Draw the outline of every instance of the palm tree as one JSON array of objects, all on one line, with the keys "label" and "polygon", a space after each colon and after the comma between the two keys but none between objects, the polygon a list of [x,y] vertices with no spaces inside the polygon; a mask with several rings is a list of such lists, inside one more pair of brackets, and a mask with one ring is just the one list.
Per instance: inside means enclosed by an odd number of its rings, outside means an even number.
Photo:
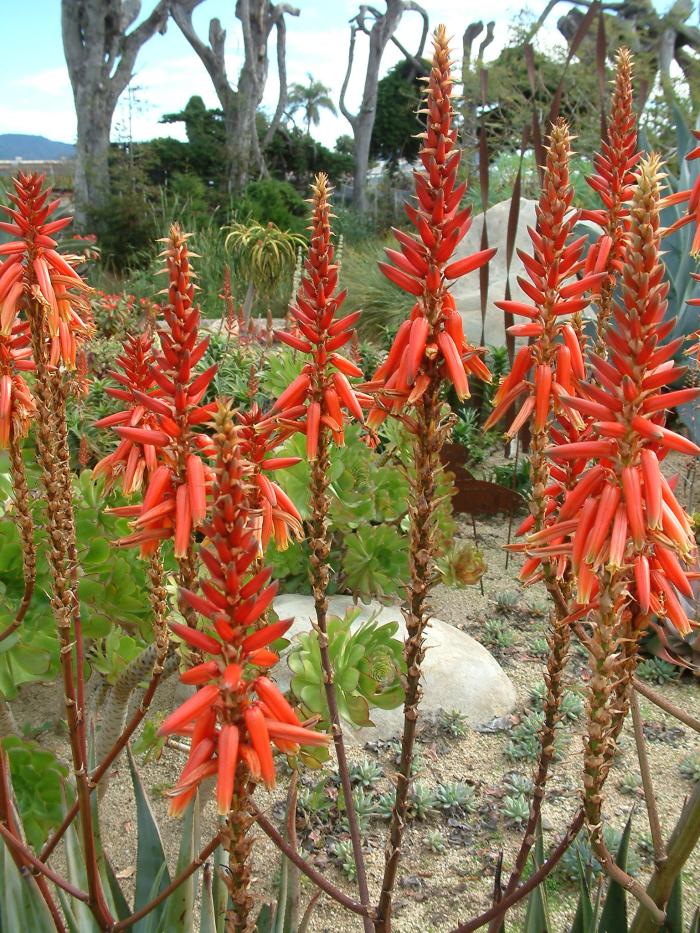
[{"label": "palm tree", "polygon": [[311,74],[307,72],[308,85],[296,83],[291,86],[288,97],[289,111],[291,115],[299,110],[303,111],[304,118],[306,125],[306,135],[310,136],[310,125],[318,126],[320,119],[320,109],[326,109],[336,116],[337,112],[333,102],[329,95],[330,88],[313,78]]}]

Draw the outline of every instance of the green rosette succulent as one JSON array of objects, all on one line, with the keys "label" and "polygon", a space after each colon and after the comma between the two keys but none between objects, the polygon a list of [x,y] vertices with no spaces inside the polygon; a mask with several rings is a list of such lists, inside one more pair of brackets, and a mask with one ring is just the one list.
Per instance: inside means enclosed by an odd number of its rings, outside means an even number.
[{"label": "green rosette succulent", "polygon": [[[346,612],[344,618],[330,617],[328,621],[328,637],[330,658],[335,674],[335,682],[339,714],[354,726],[373,726],[369,713],[371,707],[391,709],[401,705],[404,696],[402,676],[405,670],[402,641],[394,637],[398,630],[398,622],[380,624],[374,617],[353,629],[352,625],[361,610],[351,609]],[[309,715],[319,715],[327,722],[330,718],[325,691],[320,651],[316,634],[312,631],[299,636],[288,657],[288,663],[292,673],[291,690]]]}]

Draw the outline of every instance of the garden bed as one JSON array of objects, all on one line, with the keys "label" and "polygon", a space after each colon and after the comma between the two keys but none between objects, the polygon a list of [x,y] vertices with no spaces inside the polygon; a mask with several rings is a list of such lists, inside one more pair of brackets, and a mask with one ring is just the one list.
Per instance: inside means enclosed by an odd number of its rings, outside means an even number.
[{"label": "garden bed", "polygon": [[[477,535],[488,565],[483,596],[478,585],[462,590],[439,586],[433,597],[434,614],[488,645],[518,689],[518,704],[513,715],[482,730],[466,727],[464,736],[450,734],[447,721],[423,723],[419,729],[419,771],[415,777],[433,792],[440,785],[464,781],[474,788],[473,812],[439,810],[409,823],[403,847],[404,858],[397,892],[395,930],[399,933],[414,931],[445,931],[488,906],[494,872],[501,850],[505,853],[506,872],[522,833],[504,814],[505,796],[515,796],[508,775],[530,776],[532,764],[507,755],[513,729],[533,710],[530,693],[542,682],[543,656],[537,652],[546,629],[544,588],[523,589],[513,582],[519,558],[512,559],[506,572],[503,546],[507,532],[507,515],[476,521]],[[652,775],[664,775],[655,785],[664,834],[667,838],[693,785],[680,771],[686,757],[700,753],[699,736],[641,697]],[[649,828],[642,794],[634,779],[639,773],[630,720],[622,733],[619,753],[609,778],[605,812],[608,825],[621,832],[632,811],[632,866],[644,881],[651,867],[648,845]],[[542,814],[546,845],[558,840],[579,804],[582,720],[572,717],[562,729],[565,735],[561,759],[554,765]],[[136,833],[127,763],[121,758],[102,804],[104,839],[117,875],[127,884],[134,871]],[[56,711],[62,701],[56,684],[24,687],[13,708],[20,724],[48,727],[39,740],[68,763],[68,747]],[[333,851],[334,843],[348,839],[336,817],[329,820],[311,807],[298,815],[299,838],[305,855],[330,872],[333,880],[353,891]],[[175,782],[185,759],[180,751],[166,747],[159,762],[141,764],[141,774],[161,827],[165,849],[174,864],[180,837],[179,823],[167,817],[163,791]],[[548,885],[554,933],[566,930],[575,910],[578,883],[565,871],[557,870]],[[260,832],[254,847],[254,889],[261,898],[272,893],[279,863],[278,855]],[[653,686],[669,700],[700,719],[700,690],[698,681],[687,675]],[[371,887],[376,890],[381,876],[386,821],[373,816],[364,836]],[[361,930],[359,920],[323,897],[315,911],[310,930]],[[394,751],[385,745],[350,749],[352,762],[374,761],[384,773],[374,791],[389,791]],[[687,906],[700,902],[700,852],[696,852],[686,865],[684,880]],[[281,823],[284,783],[273,796],[259,788],[255,800]],[[587,671],[584,655],[575,648],[568,671],[572,688],[581,692]],[[324,772],[305,772],[300,786],[310,789],[325,777],[329,778],[328,797],[334,796],[332,763]],[[157,695],[155,709],[171,710],[176,680],[171,679]],[[207,800],[203,813],[202,835],[213,829],[215,816],[212,800]],[[465,515],[459,523],[459,537],[473,539],[472,521]],[[565,859],[565,868],[575,873],[576,857]]]}]

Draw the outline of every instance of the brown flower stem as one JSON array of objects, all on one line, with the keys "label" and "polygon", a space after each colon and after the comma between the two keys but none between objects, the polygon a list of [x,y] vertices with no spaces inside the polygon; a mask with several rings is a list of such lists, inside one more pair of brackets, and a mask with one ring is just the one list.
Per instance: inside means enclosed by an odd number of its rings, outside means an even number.
[{"label": "brown flower stem", "polygon": [[291,845],[276,828],[260,811],[255,804],[251,802],[251,809],[257,823],[263,831],[286,857],[321,890],[349,911],[365,918],[372,916],[369,909],[344,893],[304,859]]},{"label": "brown flower stem", "polygon": [[0,634],[0,643],[17,630],[22,623],[31,603],[36,579],[36,548],[34,540],[34,530],[29,498],[29,493],[22,454],[22,444],[12,431],[9,446],[10,467],[14,493],[16,514],[22,549],[24,585],[23,596],[13,621]]},{"label": "brown flower stem", "polygon": [[700,733],[700,721],[673,703],[636,677],[632,677],[632,685],[635,691],[643,696],[665,712],[682,722],[696,732]]},{"label": "brown flower stem", "polygon": [[[90,801],[84,714],[84,687],[82,647],[83,642],[77,594],[77,548],[72,511],[72,491],[69,465],[66,461],[67,453],[65,408],[66,396],[60,375],[56,370],[48,371],[41,347],[35,358],[37,369],[35,392],[38,412],[37,425],[37,442],[43,482],[46,490],[48,547],[47,556],[53,584],[51,605],[57,625],[67,720],[82,832],[90,908],[102,929],[109,930],[112,920],[103,892],[98,870]],[[74,646],[76,650],[76,668],[75,674],[72,655]]]},{"label": "brown flower stem", "polygon": [[[160,556],[156,553],[150,557],[148,574],[150,583],[149,595],[154,615],[154,626],[156,649],[156,658],[151,678],[139,706],[113,746],[102,761],[92,772],[89,777],[90,790],[93,790],[123,749],[144,718],[150,706],[163,673],[164,663],[168,653],[169,643],[166,621],[167,613],[167,594],[164,584],[164,573]],[[45,844],[40,856],[43,861],[48,859],[78,813],[79,805],[77,800],[68,811],[59,827]]]},{"label": "brown flower stem", "polygon": [[638,881],[630,876],[615,863],[614,859],[608,850],[602,838],[598,838],[593,841],[593,847],[596,855],[600,860],[604,870],[610,879],[629,892],[639,903],[645,909],[651,914],[657,924],[663,924],[666,918],[664,910],[659,907]]},{"label": "brown flower stem", "polygon": [[[675,882],[684,866],[700,840],[700,784],[697,784],[691,797],[686,804],[668,842],[666,862],[662,865],[657,867],[647,887],[647,894],[658,908],[668,902]],[[630,928],[630,933],[656,933],[658,926],[655,912],[644,905],[639,908]]]},{"label": "brown flower stem", "polygon": [[635,739],[647,811],[654,850],[654,861],[657,868],[662,866],[667,858],[651,774],[638,698],[634,690],[630,690],[630,702]]},{"label": "brown flower stem", "polygon": [[584,823],[584,814],[582,809],[577,814],[560,842],[546,861],[521,885],[488,910],[474,919],[458,925],[449,933],[473,933],[494,919],[501,918],[505,912],[521,900],[545,880],[553,870],[572,843]]},{"label": "brown flower stem", "polygon": [[154,898],[131,916],[112,925],[109,929],[113,933],[128,929],[146,916],[162,903],[196,871],[200,868],[213,853],[222,840],[222,835],[219,831],[210,841],[191,863],[178,875]]},{"label": "brown flower stem", "polygon": [[[570,642],[571,626],[559,618],[556,606],[552,613],[551,624],[551,632],[548,639],[550,649],[544,678],[547,689],[544,704],[544,722],[539,735],[540,748],[537,766],[533,779],[533,795],[528,820],[523,833],[523,837],[503,896],[507,897],[515,890],[526,866],[528,858],[536,838],[535,834],[540,818],[549,771],[554,756],[556,728],[560,719],[560,705],[564,690],[564,673]],[[502,914],[493,920],[489,928],[489,933],[497,933],[502,919]]]},{"label": "brown flower stem", "polygon": [[434,373],[429,386],[416,408],[417,429],[414,438],[414,470],[410,477],[411,488],[409,558],[410,579],[405,610],[407,633],[404,650],[407,671],[404,705],[404,718],[399,766],[396,775],[396,795],[390,823],[380,897],[377,909],[376,933],[390,933],[392,898],[401,852],[401,847],[406,818],[412,761],[421,692],[420,683],[421,667],[425,652],[423,637],[429,618],[427,599],[434,575],[436,499],[436,478],[440,469],[440,454],[445,438],[445,427],[440,422],[439,377]]},{"label": "brown flower stem", "polygon": [[229,854],[228,871],[226,875],[226,883],[232,905],[227,913],[225,927],[226,933],[251,933],[255,928],[255,918],[251,916],[254,900],[250,892],[251,871],[248,858],[252,845],[249,829],[255,819],[250,807],[250,797],[245,766],[239,764],[231,807],[226,820],[226,828],[222,835],[222,840]]},{"label": "brown flower stem", "polygon": [[[15,838],[19,836],[14,818],[9,768],[6,754],[4,750],[0,748],[0,825],[4,825],[9,833]],[[66,928],[60,911],[55,902],[45,876],[35,870],[33,877],[39,891],[46,904],[58,933],[66,933]],[[27,863],[22,858],[21,854],[14,848],[10,848],[10,852],[19,870],[23,872],[27,870]]]},{"label": "brown flower stem", "polygon": [[612,763],[616,741],[625,719],[629,702],[630,684],[636,652],[636,638],[631,646],[629,632],[625,632],[625,644],[621,645],[617,632],[619,621],[616,609],[625,581],[620,574],[605,572],[600,575],[599,608],[590,643],[592,654],[592,673],[589,689],[588,729],[584,744],[584,806],[592,848],[609,878],[617,882],[651,912],[660,924],[666,916],[646,893],[642,885],[617,866],[605,843],[602,832],[603,788]]},{"label": "brown flower stem", "polygon": [[[328,601],[326,596],[330,574],[328,559],[331,544],[328,523],[329,500],[327,495],[329,467],[329,441],[327,429],[323,426],[320,431],[316,459],[311,462],[310,489],[311,532],[309,544],[311,549],[310,574],[316,617],[316,630],[324,675],[324,685],[347,816],[357,874],[357,881],[360,900],[365,909],[369,909],[369,893],[360,832],[352,794],[352,787],[334,684],[334,673],[328,649],[327,621]],[[363,917],[365,933],[372,933],[373,926],[367,915]]]},{"label": "brown flower stem", "polygon": [[[78,900],[88,904],[90,899],[89,893],[81,890],[73,885],[67,880],[47,866],[41,859],[36,856],[12,833],[8,830],[6,826],[0,823],[0,834],[10,848],[20,856],[21,860],[31,866],[35,870],[46,876],[52,882]],[[109,926],[103,928],[109,931]]]}]

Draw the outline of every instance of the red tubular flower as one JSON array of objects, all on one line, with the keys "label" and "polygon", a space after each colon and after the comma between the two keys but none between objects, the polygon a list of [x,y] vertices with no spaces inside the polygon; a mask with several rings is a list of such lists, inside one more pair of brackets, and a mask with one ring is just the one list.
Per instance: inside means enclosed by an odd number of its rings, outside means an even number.
[{"label": "red tubular flower", "polygon": [[31,291],[40,301],[44,314],[41,330],[44,336],[41,352],[45,352],[50,363],[55,366],[60,359],[67,368],[75,368],[77,350],[94,332],[86,295],[88,288],[73,267],[81,258],[61,255],[57,251],[57,242],[52,236],[71,222],[71,217],[49,220],[60,204],[58,199],[49,202],[51,188],[44,188],[44,176],[36,174],[27,175],[20,173],[13,181],[15,192],[7,197],[16,206],[2,208],[9,217],[9,222],[0,222],[0,229],[18,238],[0,246],[0,255],[8,256],[0,270],[0,322],[3,331],[7,331],[8,321],[12,321],[23,293]]},{"label": "red tubular flower", "polygon": [[[697,256],[700,252],[700,173],[693,183],[692,188],[679,191],[667,196],[661,200],[660,207],[664,207],[676,204],[687,203],[687,212],[672,225],[663,231],[663,236],[668,235],[688,224],[695,223],[695,231],[691,247],[691,254]],[[686,155],[686,161],[691,161],[700,158],[700,144]],[[696,140],[700,141],[700,130],[692,130]]]},{"label": "red tubular flower", "polygon": [[[157,329],[162,355],[140,361],[144,368],[116,378],[126,386],[124,392],[113,390],[111,394],[137,403],[128,423],[115,423],[115,429],[125,443],[132,445],[126,450],[143,450],[150,477],[141,512],[134,522],[135,532],[119,542],[124,546],[140,544],[143,556],[152,553],[162,540],[173,537],[175,557],[185,562],[192,546],[193,532],[206,518],[206,489],[211,480],[211,469],[201,460],[214,454],[210,438],[200,431],[200,426],[211,419],[215,404],[200,404],[216,372],[215,364],[197,375],[195,371],[208,346],[208,336],[199,341],[200,310],[194,303],[194,286],[186,235],[173,224],[163,253],[169,278],[168,302],[161,310],[166,325]],[[138,416],[132,424],[134,411]],[[193,582],[182,578],[181,583]]]},{"label": "red tubular flower", "polygon": [[455,261],[451,257],[471,226],[471,209],[461,206],[467,183],[456,183],[461,155],[453,122],[451,60],[446,32],[441,25],[435,33],[433,65],[428,83],[425,109],[427,124],[420,155],[424,171],[414,171],[418,207],[406,205],[406,212],[418,235],[394,229],[400,250],[387,249],[388,262],[379,264],[381,271],[397,286],[415,296],[417,300],[409,319],[399,327],[387,358],[377,371],[368,387],[378,391],[379,404],[369,413],[368,424],[376,429],[390,411],[399,412],[407,405],[415,405],[427,390],[433,373],[450,380],[461,400],[469,395],[468,373],[489,381],[491,375],[475,349],[468,343],[463,333],[462,320],[449,289],[450,283],[484,266],[497,251],[491,248]]},{"label": "red tubular flower", "polygon": [[[122,372],[110,371],[111,377],[121,384],[120,388],[107,387],[106,392],[113,397],[129,404],[127,408],[98,420],[94,427],[127,427],[157,430],[158,420],[156,412],[145,406],[143,396],[153,397],[155,382],[151,369],[155,361],[151,335],[143,334],[136,337],[127,336],[123,346],[123,353],[116,359]],[[144,476],[153,474],[158,464],[158,455],[156,446],[124,437],[116,449],[97,463],[93,471],[95,476],[105,475],[107,489],[111,489],[121,476],[123,494],[130,495],[141,488]],[[148,403],[152,405],[158,401],[152,401]]]},{"label": "red tubular flower", "polygon": [[20,372],[32,369],[34,365],[31,358],[30,339],[28,331],[28,323],[11,322],[8,333],[0,332],[0,450],[9,447],[11,437],[20,438],[25,436],[36,413],[36,406],[28,386]]},{"label": "red tubular flower", "polygon": [[629,224],[629,204],[635,180],[634,169],[642,155],[637,149],[636,116],[633,109],[632,59],[628,49],[618,50],[615,81],[608,123],[608,139],[602,141],[602,151],[594,156],[595,173],[586,179],[588,184],[595,190],[603,205],[602,209],[581,212],[581,218],[592,221],[600,227],[604,235],[589,256],[589,267],[607,273],[597,298],[597,352],[605,358],[606,352],[605,335],[612,310],[613,298],[617,278],[622,270]]},{"label": "red tubular flower", "polygon": [[276,685],[263,672],[279,659],[268,647],[287,630],[292,620],[267,624],[264,615],[277,591],[277,583],[270,583],[270,570],[257,565],[258,543],[255,519],[248,500],[250,488],[245,479],[246,466],[239,443],[240,428],[235,427],[231,411],[222,406],[216,417],[217,433],[214,440],[217,451],[212,515],[203,527],[208,543],[199,551],[211,577],[200,581],[202,595],[183,588],[180,598],[206,620],[206,631],[173,624],[173,631],[197,651],[209,657],[183,675],[184,682],[202,685],[198,692],[165,719],[159,730],[162,735],[176,733],[192,735],[190,758],[172,794],[171,813],[181,813],[204,778],[216,773],[219,813],[226,815],[230,809],[237,766],[246,766],[251,780],[262,778],[269,788],[276,783],[271,744],[288,754],[298,751],[299,745],[324,745],[330,737],[305,727]]},{"label": "red tubular flower", "polygon": [[[578,603],[586,604],[594,594],[591,583],[596,574],[629,603],[668,618],[682,636],[692,627],[674,591],[690,592],[685,565],[695,560],[696,548],[689,520],[660,469],[660,461],[672,450],[696,456],[700,450],[695,444],[665,427],[665,410],[677,402],[678,392],[663,395],[661,390],[685,370],[674,367],[671,359],[680,342],[662,343],[670,328],[665,320],[667,288],[660,256],[659,197],[660,161],[654,156],[642,162],[632,201],[630,233],[623,272],[622,303],[615,308],[615,327],[608,332],[611,364],[593,355],[591,383],[579,380],[578,391],[602,416],[588,427],[587,439],[576,444],[556,444],[547,451],[554,462],[576,460],[584,467],[589,460],[598,461],[588,471],[585,499],[573,489],[556,519],[563,540],[555,551],[572,553],[572,564],[578,579]],[[700,388],[681,390],[683,402],[699,396]],[[580,400],[566,397],[562,404],[572,409],[580,407]],[[570,530],[570,519],[579,518],[574,531]]]},{"label": "red tubular flower", "polygon": [[[580,213],[572,209],[573,191],[569,179],[570,138],[567,124],[561,119],[552,127],[542,190],[536,212],[538,228],[528,230],[534,247],[532,255],[519,251],[528,278],[518,278],[519,284],[532,303],[513,301],[495,302],[498,308],[529,319],[527,335],[538,338],[534,343],[519,350],[510,373],[501,383],[494,397],[495,407],[485,425],[485,429],[494,426],[522,394],[534,400],[534,431],[542,433],[550,410],[561,410],[557,400],[572,392],[573,377],[583,377],[583,364],[576,323],[590,299],[585,295],[599,284],[605,273],[585,273],[584,238],[571,242],[571,235]],[[522,418],[509,427],[508,434],[514,435],[522,423]],[[526,335],[520,324],[509,329],[516,336]],[[527,377],[532,369],[535,375],[528,381]],[[573,316],[576,327],[568,321]]]},{"label": "red tubular flower", "polygon": [[[303,537],[302,517],[291,500],[280,486],[269,477],[268,473],[290,467],[300,462],[299,457],[269,457],[296,429],[283,426],[276,417],[264,415],[256,403],[252,403],[248,411],[237,411],[236,416],[239,426],[239,438],[241,454],[249,465],[250,474],[249,478],[252,488],[249,499],[251,506],[260,510],[257,520],[260,549],[263,553],[272,536],[278,550],[284,550],[289,546],[290,536],[299,540]],[[303,406],[286,411],[287,419],[303,414]]]},{"label": "red tubular flower", "polygon": [[[332,190],[325,174],[319,173],[312,187],[312,215],[310,248],[304,264],[304,273],[294,301],[290,306],[289,313],[295,321],[300,335],[280,331],[275,334],[281,342],[312,357],[300,374],[273,404],[272,412],[284,417],[282,423],[304,432],[307,437],[307,453],[310,460],[315,459],[321,427],[329,429],[335,443],[342,446],[344,442],[343,424],[348,415],[361,420],[361,410],[356,391],[345,377],[362,377],[362,372],[355,364],[337,351],[352,340],[354,332],[352,328],[358,317],[357,311],[340,319],[335,316],[346,298],[346,290],[337,292],[338,268],[333,262],[334,249],[331,243],[331,215],[330,194]],[[298,420],[305,415],[305,421]]]}]

